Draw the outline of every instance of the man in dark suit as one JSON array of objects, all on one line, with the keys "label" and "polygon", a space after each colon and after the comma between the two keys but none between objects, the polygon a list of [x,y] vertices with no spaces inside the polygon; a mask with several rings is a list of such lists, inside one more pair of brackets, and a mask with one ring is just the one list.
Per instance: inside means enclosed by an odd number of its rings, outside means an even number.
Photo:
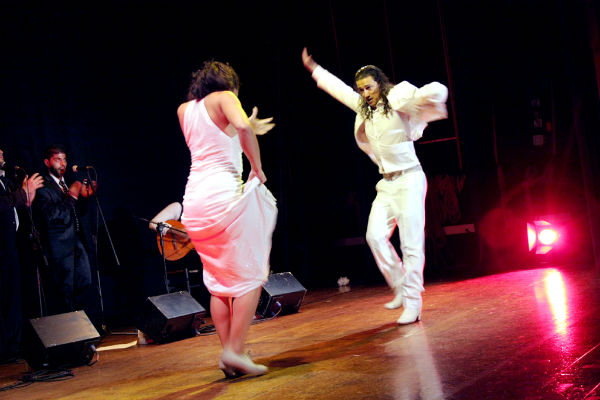
[{"label": "man in dark suit", "polygon": [[16,236],[19,225],[18,215],[16,211],[17,207],[30,205],[34,198],[37,189],[43,186],[43,178],[36,173],[29,179],[26,175],[21,188],[15,188],[5,173],[4,151],[0,150],[0,361],[9,360],[17,356],[20,341],[22,324],[21,299],[21,286],[19,262],[17,250],[17,241]]},{"label": "man in dark suit", "polygon": [[50,267],[47,290],[48,310],[50,315],[54,314],[74,311],[89,308],[86,302],[87,292],[92,283],[90,262],[82,230],[80,218],[87,208],[86,190],[81,189],[85,186],[79,181],[75,181],[68,187],[64,179],[67,163],[66,149],[61,145],[52,145],[46,149],[44,162],[48,170],[48,174],[44,176],[44,187],[40,189],[33,205],[38,228],[41,238],[42,246]]}]

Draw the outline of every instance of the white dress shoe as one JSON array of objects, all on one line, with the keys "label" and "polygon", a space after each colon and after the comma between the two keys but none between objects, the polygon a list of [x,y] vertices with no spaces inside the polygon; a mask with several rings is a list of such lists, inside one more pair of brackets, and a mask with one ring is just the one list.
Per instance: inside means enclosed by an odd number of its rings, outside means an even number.
[{"label": "white dress shoe", "polygon": [[421,310],[416,308],[405,308],[399,319],[397,321],[398,324],[403,325],[414,323],[420,320],[421,314]]},{"label": "white dress shoe", "polygon": [[[265,365],[255,364],[246,354],[240,355],[236,354],[230,350],[224,350],[221,359],[221,361],[225,367],[236,371],[237,375],[241,374],[250,375],[261,375],[266,373],[268,369]],[[227,376],[227,372],[223,371]]]},{"label": "white dress shoe", "polygon": [[388,309],[396,309],[402,306],[403,304],[403,296],[401,293],[397,293],[393,300],[385,304],[384,307]]}]

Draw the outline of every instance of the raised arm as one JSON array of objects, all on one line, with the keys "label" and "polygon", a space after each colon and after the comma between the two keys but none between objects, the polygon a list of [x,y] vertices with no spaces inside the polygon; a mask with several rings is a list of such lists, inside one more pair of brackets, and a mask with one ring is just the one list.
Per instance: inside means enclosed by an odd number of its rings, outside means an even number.
[{"label": "raised arm", "polygon": [[302,56],[302,60],[305,67],[311,74],[313,73],[315,69],[318,65],[312,58],[312,56],[308,54],[307,47],[303,48]]},{"label": "raised arm", "polygon": [[309,54],[306,48],[304,48],[302,54],[302,60],[305,67],[312,74],[312,78],[316,81],[319,88],[325,91],[337,100],[344,104],[356,112],[359,112],[360,95],[351,87],[346,84],[341,80],[317,64]]}]

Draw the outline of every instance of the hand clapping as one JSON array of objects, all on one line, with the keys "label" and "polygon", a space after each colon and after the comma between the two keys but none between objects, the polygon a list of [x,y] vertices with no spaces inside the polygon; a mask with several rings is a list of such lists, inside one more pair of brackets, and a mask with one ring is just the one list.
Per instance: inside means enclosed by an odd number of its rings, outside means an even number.
[{"label": "hand clapping", "polygon": [[23,181],[22,188],[26,192],[27,198],[27,206],[30,206],[34,198],[37,189],[43,187],[43,177],[38,174],[39,173],[35,173],[30,177],[26,176]]}]

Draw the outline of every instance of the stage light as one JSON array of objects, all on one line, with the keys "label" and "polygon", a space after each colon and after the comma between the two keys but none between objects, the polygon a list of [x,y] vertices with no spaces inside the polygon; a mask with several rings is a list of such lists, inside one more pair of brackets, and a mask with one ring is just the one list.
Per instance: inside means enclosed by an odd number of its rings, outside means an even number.
[{"label": "stage light", "polygon": [[536,244],[536,236],[537,236],[535,227],[533,224],[528,222],[527,225],[528,248],[530,252]]},{"label": "stage light", "polygon": [[558,229],[553,226],[550,222],[541,219],[540,220],[536,220],[527,223],[527,234],[529,251],[538,254],[547,254],[556,246],[559,240],[560,236]]},{"label": "stage light", "polygon": [[558,232],[554,229],[550,228],[546,228],[541,231],[540,231],[538,235],[538,239],[542,244],[547,245],[552,245],[556,243],[559,237]]}]

